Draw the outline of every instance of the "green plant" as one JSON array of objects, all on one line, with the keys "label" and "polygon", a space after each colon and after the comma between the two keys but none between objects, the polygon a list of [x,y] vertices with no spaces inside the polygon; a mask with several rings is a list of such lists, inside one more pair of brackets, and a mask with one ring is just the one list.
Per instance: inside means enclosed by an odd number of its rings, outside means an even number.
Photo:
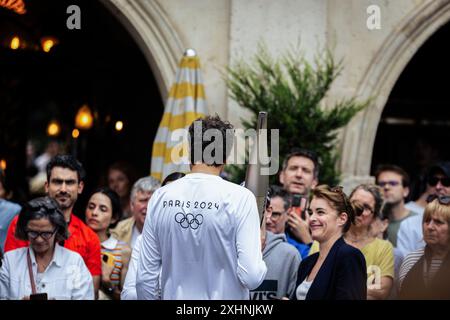
[{"label": "green plant", "polygon": [[[251,119],[241,119],[245,128],[255,128],[257,116],[260,111],[268,111],[268,129],[279,129],[280,167],[284,158],[293,147],[301,147],[316,151],[320,159],[320,169],[319,182],[335,185],[339,182],[340,174],[336,166],[339,155],[336,148],[338,129],[346,125],[357,113],[368,105],[369,101],[359,102],[354,98],[345,99],[337,102],[331,107],[323,105],[323,101],[334,80],[338,77],[342,69],[342,62],[336,63],[330,51],[325,49],[323,54],[317,54],[312,65],[302,54],[292,50],[287,54],[276,60],[269,54],[265,46],[261,45],[252,62],[248,63],[241,61],[226,70],[226,80],[231,98],[243,107],[251,111],[252,115]],[[231,176],[233,181],[240,182],[245,178],[245,167],[232,165],[227,167],[227,171]],[[272,176],[270,182],[275,183],[276,177]]]}]

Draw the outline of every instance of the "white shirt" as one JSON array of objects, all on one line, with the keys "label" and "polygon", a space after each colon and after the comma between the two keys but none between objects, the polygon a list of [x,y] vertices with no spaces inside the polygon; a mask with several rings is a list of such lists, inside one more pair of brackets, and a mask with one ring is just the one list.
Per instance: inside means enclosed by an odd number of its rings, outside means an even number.
[{"label": "white shirt", "polygon": [[138,229],[136,225],[136,223],[135,222],[133,226],[132,233],[130,243],[131,248],[133,249],[135,245],[137,239],[141,234]]},{"label": "white shirt", "polygon": [[126,275],[122,291],[121,292],[121,300],[137,300],[136,285],[136,278],[137,272],[138,260],[140,253],[140,249],[142,241],[142,236],[140,235],[136,238],[136,242],[133,248],[130,261]]},{"label": "white shirt", "polygon": [[411,201],[405,204],[405,208],[406,208],[411,211],[418,213],[419,215],[424,213],[425,208],[420,206],[415,202],[413,201]]},{"label": "white shirt", "polygon": [[405,257],[410,253],[425,247],[425,243],[423,239],[423,225],[422,227],[423,213],[424,209],[420,212],[418,212],[418,215],[413,216],[401,222],[397,236],[397,247],[401,255]]},{"label": "white shirt", "polygon": [[29,296],[32,292],[27,260],[27,251],[30,250],[33,273],[35,281],[40,279],[36,285],[37,293],[47,293],[49,299],[66,300],[94,300],[94,289],[92,277],[83,260],[79,254],[73,251],[64,248],[56,244],[54,254],[50,263],[44,272],[39,274],[37,272],[37,264],[33,250],[27,248],[21,248],[7,252],[5,255],[2,268],[0,270],[0,299],[4,299],[21,300],[24,296]]},{"label": "white shirt", "polygon": [[161,275],[161,299],[249,299],[249,289],[256,289],[264,278],[267,270],[262,257],[260,239],[260,223],[255,197],[248,189],[224,180],[218,176],[194,172],[155,191],[148,204],[147,217],[144,225],[142,242],[138,265],[137,281],[136,286],[138,299],[158,299],[159,276]]},{"label": "white shirt", "polygon": [[313,282],[314,281],[308,281],[305,279],[297,288],[296,292],[296,296],[297,300],[305,300],[308,292]]}]

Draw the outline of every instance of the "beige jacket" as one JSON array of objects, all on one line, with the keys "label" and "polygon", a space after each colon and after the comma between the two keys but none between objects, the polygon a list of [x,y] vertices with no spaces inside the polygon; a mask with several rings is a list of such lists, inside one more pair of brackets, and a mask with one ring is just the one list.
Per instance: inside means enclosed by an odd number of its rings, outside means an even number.
[{"label": "beige jacket", "polygon": [[134,217],[131,217],[121,221],[117,224],[116,228],[110,230],[111,234],[117,239],[126,242],[131,248],[131,241],[133,228],[135,224],[135,220]]}]

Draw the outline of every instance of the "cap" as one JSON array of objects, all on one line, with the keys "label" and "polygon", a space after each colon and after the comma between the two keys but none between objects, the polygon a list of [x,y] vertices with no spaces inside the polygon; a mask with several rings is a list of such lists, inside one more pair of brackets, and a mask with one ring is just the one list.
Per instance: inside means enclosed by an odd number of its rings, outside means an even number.
[{"label": "cap", "polygon": [[448,162],[439,162],[431,166],[428,171],[428,176],[430,176],[435,173],[439,171],[443,173],[448,177],[450,177],[450,162],[446,161]]}]

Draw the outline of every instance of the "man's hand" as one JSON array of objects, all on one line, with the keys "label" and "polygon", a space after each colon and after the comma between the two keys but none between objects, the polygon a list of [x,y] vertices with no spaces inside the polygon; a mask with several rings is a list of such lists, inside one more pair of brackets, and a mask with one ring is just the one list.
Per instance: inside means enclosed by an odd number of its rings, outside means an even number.
[{"label": "man's hand", "polygon": [[306,220],[304,220],[295,212],[293,208],[290,208],[289,212],[288,213],[288,219],[287,223],[293,236],[299,241],[305,244],[309,244],[313,241],[309,230],[309,225],[306,218]]}]

